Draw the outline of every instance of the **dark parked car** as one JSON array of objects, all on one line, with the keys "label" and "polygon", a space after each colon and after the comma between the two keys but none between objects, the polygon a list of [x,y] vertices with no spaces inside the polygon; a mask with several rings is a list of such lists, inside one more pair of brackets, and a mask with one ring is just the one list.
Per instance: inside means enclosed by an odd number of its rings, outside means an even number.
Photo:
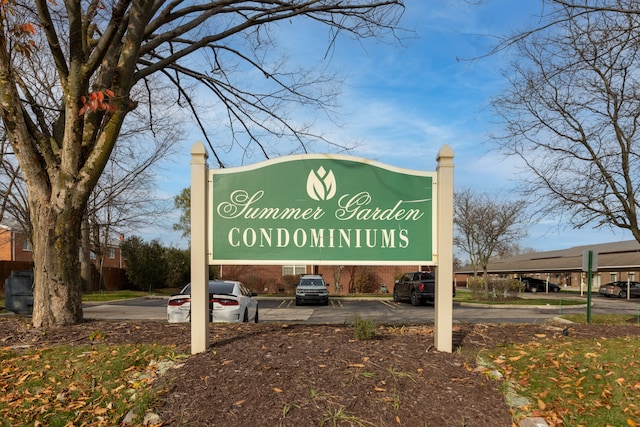
[{"label": "dark parked car", "polygon": [[599,294],[609,297],[614,297],[627,298],[627,289],[628,289],[630,297],[640,297],[640,282],[630,281],[632,282],[627,283],[627,281],[616,281],[600,286],[599,290]]},{"label": "dark parked car", "polygon": [[[393,298],[394,302],[409,301],[414,305],[421,305],[427,302],[434,302],[436,289],[435,276],[433,272],[425,272],[420,271],[416,272],[405,273],[399,280],[396,280],[393,291]],[[452,283],[452,296],[455,297],[456,293],[456,284],[454,280]]]},{"label": "dark parked car", "polygon": [[[545,280],[527,277],[523,277],[521,280],[525,292],[547,292],[547,281]],[[558,292],[562,289],[559,285],[549,282],[548,285],[548,292]]]},{"label": "dark parked car", "polygon": [[410,300],[413,305],[421,305],[427,302],[433,302],[435,298],[435,277],[433,272],[412,272],[410,273],[405,273],[400,279],[395,282],[393,293],[393,300],[396,302]]}]

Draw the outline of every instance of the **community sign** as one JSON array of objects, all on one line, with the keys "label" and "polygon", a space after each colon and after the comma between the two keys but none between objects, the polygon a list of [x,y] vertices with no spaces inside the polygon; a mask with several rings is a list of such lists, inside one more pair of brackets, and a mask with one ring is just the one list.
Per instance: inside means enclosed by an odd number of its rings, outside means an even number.
[{"label": "community sign", "polygon": [[294,155],[267,161],[244,167],[209,170],[208,243],[209,264],[279,264],[295,262],[303,264],[410,265],[433,265],[437,239],[435,221],[436,173],[397,168],[357,157],[334,155]]}]

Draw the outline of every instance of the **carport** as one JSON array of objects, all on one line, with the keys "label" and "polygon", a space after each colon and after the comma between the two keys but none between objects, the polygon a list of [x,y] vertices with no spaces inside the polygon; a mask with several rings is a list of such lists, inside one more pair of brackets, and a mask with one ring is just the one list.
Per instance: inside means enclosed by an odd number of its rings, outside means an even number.
[{"label": "carport", "polygon": [[[586,284],[586,275],[582,270],[584,251],[592,251],[598,255],[597,270],[593,275],[592,288],[598,288],[600,284],[618,280],[640,280],[640,243],[634,240],[628,240],[619,242],[579,246],[561,250],[527,253],[491,262],[488,266],[488,275],[502,277],[528,276],[545,279],[569,288],[579,289]],[[457,271],[456,275],[471,276],[473,271]]]}]

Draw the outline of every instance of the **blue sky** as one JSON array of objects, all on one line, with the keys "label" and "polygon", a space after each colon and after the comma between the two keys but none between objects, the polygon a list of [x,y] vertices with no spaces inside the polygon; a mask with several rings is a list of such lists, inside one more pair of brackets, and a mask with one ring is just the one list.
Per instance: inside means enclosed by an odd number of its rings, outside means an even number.
[{"label": "blue sky", "polygon": [[[316,128],[333,141],[357,146],[350,154],[409,169],[435,170],[437,154],[443,144],[451,145],[455,154],[455,187],[493,193],[501,197],[513,197],[514,180],[520,172],[516,159],[504,159],[492,151],[488,135],[499,131],[497,120],[490,110],[490,100],[504,89],[506,83],[500,71],[508,65],[509,57],[504,54],[481,58],[495,42],[495,37],[535,23],[542,6],[540,1],[502,0],[445,0],[434,2],[419,0],[407,0],[401,27],[415,31],[414,37],[405,39],[402,47],[366,40],[362,43],[340,38],[328,65],[325,59],[326,33],[316,27],[294,22],[282,27],[282,43],[294,61],[328,67],[343,77],[337,120],[340,126],[322,117],[315,117]],[[631,234],[612,230],[572,230],[551,220],[531,227],[528,237],[521,241],[521,247],[544,251],[583,245],[632,239]],[[182,188],[189,186],[189,152],[194,142],[203,138],[197,130],[193,130],[180,142],[182,154],[165,165],[164,178],[159,179],[158,192],[167,196],[178,194]],[[172,218],[164,226],[147,231],[141,235],[145,240],[158,239],[169,245],[184,247],[186,242],[171,230]],[[243,159],[240,152],[230,152],[227,158],[229,167],[265,160],[257,155]],[[327,152],[326,147],[316,147],[317,152]]]}]

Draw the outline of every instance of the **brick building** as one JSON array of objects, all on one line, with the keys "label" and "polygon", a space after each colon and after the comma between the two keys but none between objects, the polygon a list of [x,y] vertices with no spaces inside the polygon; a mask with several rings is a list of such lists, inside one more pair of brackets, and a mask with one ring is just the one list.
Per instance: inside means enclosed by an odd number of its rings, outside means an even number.
[{"label": "brick building", "polygon": [[[6,279],[10,274],[12,270],[24,270],[33,268],[33,256],[31,243],[24,233],[20,230],[16,230],[4,225],[0,225],[0,290],[4,290],[4,283]],[[104,254],[102,273],[102,285],[99,282],[99,275],[95,263],[95,253],[91,253],[93,284],[94,289],[100,289],[101,286],[107,289],[121,289],[126,282],[125,265],[120,249],[119,244],[112,244],[107,247]]]},{"label": "brick building", "polygon": [[[30,242],[22,231],[15,230],[4,225],[0,225],[0,261],[20,261],[33,262],[32,247]],[[103,266],[109,268],[124,268],[124,261],[121,254],[120,249],[118,244],[113,244],[108,246],[105,252]],[[92,262],[95,262],[95,256],[92,251]]]},{"label": "brick building", "polygon": [[0,224],[0,261],[22,261],[31,262],[33,261],[31,244],[29,240],[25,238],[25,234],[21,232],[17,232],[6,226]]},{"label": "brick building", "polygon": [[293,277],[302,274],[321,274],[328,285],[331,294],[366,293],[391,293],[396,280],[400,278],[403,273],[422,270],[427,271],[430,267],[412,266],[359,266],[295,265],[223,265],[218,267],[218,275],[220,279],[240,280],[259,293],[275,293],[292,292],[294,288]]}]

